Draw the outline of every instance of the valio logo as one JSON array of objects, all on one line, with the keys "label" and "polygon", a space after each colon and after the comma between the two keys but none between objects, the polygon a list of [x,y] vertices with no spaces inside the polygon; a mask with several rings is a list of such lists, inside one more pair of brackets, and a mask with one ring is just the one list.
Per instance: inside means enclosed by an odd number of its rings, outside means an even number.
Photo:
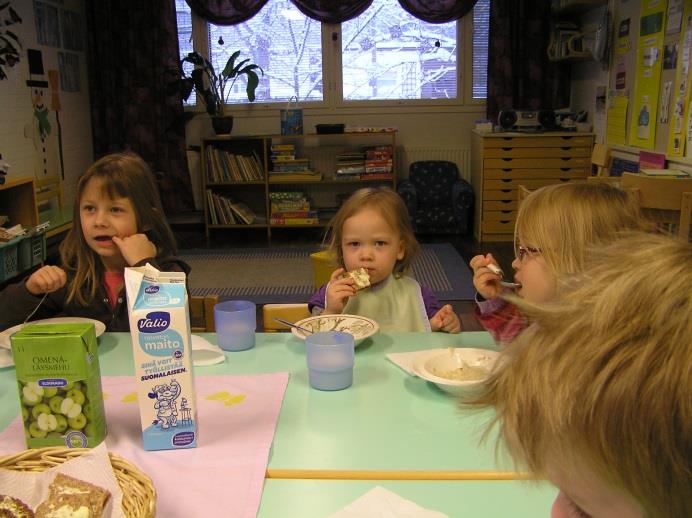
[{"label": "valio logo", "polygon": [[150,294],[154,294],[158,293],[160,288],[156,285],[150,285],[152,286],[148,286],[144,289],[145,293]]},{"label": "valio logo", "polygon": [[162,312],[151,312],[147,314],[145,318],[138,320],[137,325],[139,331],[143,333],[159,333],[167,329],[170,324],[170,313],[161,311]]}]

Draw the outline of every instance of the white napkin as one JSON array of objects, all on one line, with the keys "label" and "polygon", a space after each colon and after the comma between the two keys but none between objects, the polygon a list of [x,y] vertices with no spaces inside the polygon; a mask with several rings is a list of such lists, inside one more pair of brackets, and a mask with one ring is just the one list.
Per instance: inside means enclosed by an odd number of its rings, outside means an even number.
[{"label": "white napkin", "polygon": [[221,348],[211,343],[203,337],[192,334],[192,355],[193,365],[198,366],[214,365],[225,361],[225,354]]},{"label": "white napkin", "polygon": [[387,353],[386,356],[388,360],[399,367],[411,376],[416,376],[413,365],[418,356],[436,353],[446,350],[446,349],[437,348],[435,349],[429,349],[403,353]]},{"label": "white napkin", "polygon": [[359,498],[339,511],[331,515],[329,518],[449,518],[447,514],[423,508],[411,501],[407,500],[392,492],[380,486],[377,486]]}]

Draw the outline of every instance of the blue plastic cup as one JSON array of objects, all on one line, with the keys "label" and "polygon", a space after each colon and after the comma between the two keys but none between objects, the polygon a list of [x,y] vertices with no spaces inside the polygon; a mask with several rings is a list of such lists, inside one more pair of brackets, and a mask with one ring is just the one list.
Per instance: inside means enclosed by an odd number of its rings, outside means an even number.
[{"label": "blue plastic cup", "polygon": [[255,344],[256,316],[256,306],[254,302],[243,300],[232,300],[219,303],[214,306],[215,326],[218,340],[218,344],[223,350],[230,351],[240,351],[252,348]]},{"label": "blue plastic cup", "polygon": [[342,390],[352,385],[353,380],[354,352],[355,344],[353,335],[342,332],[320,332],[307,336],[306,341],[306,353],[310,385],[315,389],[329,391]]}]

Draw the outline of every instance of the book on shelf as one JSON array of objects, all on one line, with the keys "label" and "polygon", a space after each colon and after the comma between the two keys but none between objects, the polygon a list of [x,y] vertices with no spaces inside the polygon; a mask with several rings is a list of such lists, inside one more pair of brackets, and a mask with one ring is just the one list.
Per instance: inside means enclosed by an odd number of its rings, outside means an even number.
[{"label": "book on shelf", "polygon": [[227,197],[213,193],[211,189],[207,189],[206,193],[208,203],[209,219],[213,225],[252,224],[256,219],[256,215],[247,205],[241,202],[236,202]]},{"label": "book on shelf", "polygon": [[644,168],[639,171],[646,176],[681,178],[689,178],[692,176],[689,172],[683,171],[679,169],[658,169]]},{"label": "book on shelf", "polygon": [[362,174],[359,177],[360,180],[393,180],[393,174],[390,169],[390,172],[374,172]]},{"label": "book on shelf", "polygon": [[260,160],[255,151],[253,150],[251,155],[234,154],[219,148],[212,146],[207,146],[206,151],[207,175],[207,182],[214,183],[254,181],[260,181],[264,178]]},{"label": "book on shelf", "polygon": [[300,191],[273,191],[269,193],[270,200],[275,201],[291,200],[294,201],[298,200],[303,202],[306,198],[304,193]]},{"label": "book on shelf", "polygon": [[298,211],[310,211],[310,203],[306,200],[302,200],[296,200],[292,201],[290,200],[274,202],[271,202],[271,213],[285,212]]},{"label": "book on shelf", "polygon": [[275,174],[270,173],[269,183],[283,183],[306,182],[320,182],[322,179],[322,174],[312,171],[303,171],[290,172]]},{"label": "book on shelf", "polygon": [[318,210],[308,210],[272,210],[271,215],[272,218],[314,218],[318,217]]},{"label": "book on shelf", "polygon": [[230,201],[230,206],[234,213],[236,215],[246,224],[252,224],[255,219],[255,213],[245,204],[241,202],[234,202]]},{"label": "book on shelf", "polygon": [[315,217],[288,218],[272,216],[269,222],[273,225],[315,225],[319,224],[319,218]]}]

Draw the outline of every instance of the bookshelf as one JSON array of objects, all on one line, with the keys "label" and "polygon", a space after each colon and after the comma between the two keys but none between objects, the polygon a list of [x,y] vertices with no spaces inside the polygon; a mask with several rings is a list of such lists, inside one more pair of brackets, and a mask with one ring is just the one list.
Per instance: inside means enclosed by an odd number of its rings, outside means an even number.
[{"label": "bookshelf", "polygon": [[267,237],[271,240],[272,231],[280,228],[293,229],[325,226],[345,199],[354,191],[365,186],[386,185],[396,189],[396,131],[382,131],[333,134],[223,136],[202,139],[202,192],[204,196],[204,220],[206,237],[209,238],[211,231],[254,228],[266,231]]}]

